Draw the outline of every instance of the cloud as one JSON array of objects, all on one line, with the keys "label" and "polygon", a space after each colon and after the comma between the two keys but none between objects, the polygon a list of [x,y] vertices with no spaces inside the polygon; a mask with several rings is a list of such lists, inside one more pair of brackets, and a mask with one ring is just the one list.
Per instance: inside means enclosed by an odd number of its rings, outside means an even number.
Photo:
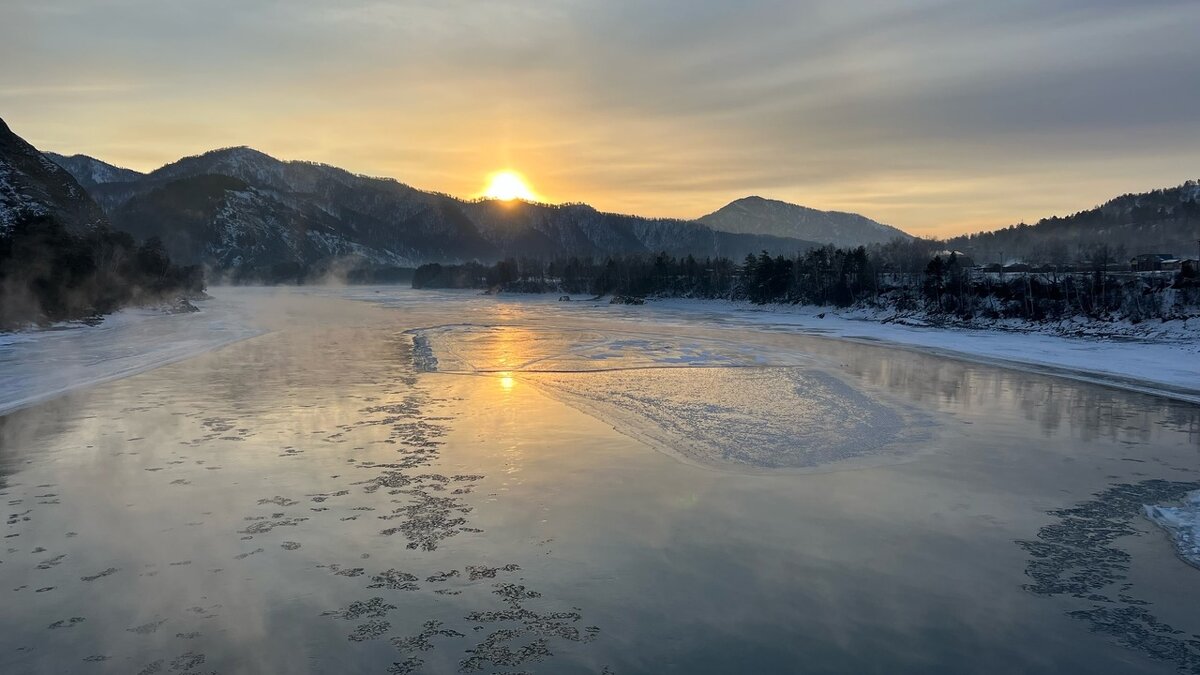
[{"label": "cloud", "polygon": [[[1087,207],[1113,193],[1177,183],[1194,176],[1200,138],[1194,132],[1194,112],[1200,104],[1193,65],[1200,60],[1200,6],[1192,0],[1013,2],[762,0],[567,0],[288,2],[39,0],[0,7],[0,59],[22,66],[0,74],[0,96],[19,130],[68,151],[89,151],[103,142],[110,159],[145,163],[156,151],[158,164],[215,144],[245,143],[287,156],[341,163],[356,171],[390,174],[415,185],[465,194],[476,192],[484,174],[506,164],[521,169],[542,193],[564,200],[587,200],[604,209],[693,217],[744,194],[758,193],[825,208],[854,209],[920,233],[996,225]],[[138,129],[156,122],[194,131],[140,140]],[[87,95],[89,107],[73,106],[69,96]]]},{"label": "cloud", "polygon": [[0,98],[17,98],[26,99],[42,97],[83,96],[100,96],[131,91],[136,89],[140,85],[123,83],[83,82],[69,82],[65,83],[30,85],[0,86]]}]

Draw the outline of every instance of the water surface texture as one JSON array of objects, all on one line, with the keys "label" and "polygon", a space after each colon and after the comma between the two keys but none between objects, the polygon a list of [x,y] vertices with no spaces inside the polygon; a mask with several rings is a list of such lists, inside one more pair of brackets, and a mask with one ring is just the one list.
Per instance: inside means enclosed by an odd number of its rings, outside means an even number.
[{"label": "water surface texture", "polygon": [[1171,508],[1200,487],[1200,406],[901,350],[631,308],[380,289],[283,291],[217,290],[222,306],[255,323],[219,349],[12,411],[0,420],[0,496],[6,508],[0,556],[0,673],[376,673],[1083,672],[1144,673],[1200,672],[1200,573],[1179,557],[1169,533],[1146,517],[1146,506]]}]

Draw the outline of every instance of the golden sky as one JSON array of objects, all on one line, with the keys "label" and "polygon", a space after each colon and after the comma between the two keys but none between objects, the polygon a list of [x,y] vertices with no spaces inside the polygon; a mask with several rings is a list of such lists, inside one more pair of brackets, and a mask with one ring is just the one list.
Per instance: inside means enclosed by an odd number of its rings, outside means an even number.
[{"label": "golden sky", "polygon": [[605,211],[694,218],[750,193],[823,209],[852,210],[919,235],[948,235],[1085,209],[1121,193],[1172,186],[1200,175],[1200,136],[1197,132],[1200,4],[1193,1],[913,2],[784,0],[636,0],[347,0],[337,3],[308,0],[5,0],[0,11],[0,114],[16,132],[43,150],[85,154],[142,171],[213,148],[245,144],[282,159],[309,159],[464,197],[477,196],[492,172],[515,168],[550,202],[585,201]]}]

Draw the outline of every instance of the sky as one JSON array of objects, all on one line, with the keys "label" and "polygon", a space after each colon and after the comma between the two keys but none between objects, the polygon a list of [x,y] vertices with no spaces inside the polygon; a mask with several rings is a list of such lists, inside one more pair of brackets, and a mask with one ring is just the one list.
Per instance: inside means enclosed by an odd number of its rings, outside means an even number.
[{"label": "sky", "polygon": [[313,160],[464,197],[478,196],[489,173],[517,169],[546,202],[586,202],[607,211],[691,218],[751,193],[819,208],[858,212],[918,235],[939,236],[988,229],[1089,208],[1119,194],[1172,186],[1200,176],[1200,3],[1195,0],[907,0],[489,0],[0,0],[0,118],[42,150],[84,154],[143,171],[214,148],[245,144],[283,159]]}]

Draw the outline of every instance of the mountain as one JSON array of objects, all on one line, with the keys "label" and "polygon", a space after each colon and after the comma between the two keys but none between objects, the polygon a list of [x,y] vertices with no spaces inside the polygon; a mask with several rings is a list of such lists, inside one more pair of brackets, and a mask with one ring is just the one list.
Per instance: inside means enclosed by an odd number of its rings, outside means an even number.
[{"label": "mountain", "polygon": [[710,214],[700,217],[698,221],[716,230],[735,233],[769,235],[809,240],[844,248],[849,248],[887,242],[897,238],[908,239],[912,237],[899,229],[882,224],[858,214],[833,211],[824,211],[756,196],[749,196],[735,201]]},{"label": "mountain", "polygon": [[15,134],[0,119],[0,330],[41,322],[80,318],[107,312],[130,303],[154,301],[203,289],[203,278],[198,268],[181,268],[171,262],[156,239],[138,245],[128,233],[112,231],[102,211],[70,173]]},{"label": "mountain", "polygon": [[[185,158],[144,175],[102,173],[120,180],[97,180],[90,190],[116,226],[139,237],[158,236],[173,257],[249,276],[272,276],[271,270],[327,266],[346,259],[376,265],[413,266],[427,262],[495,261],[508,257],[596,257],[664,251],[676,255],[741,257],[764,249],[787,254],[813,247],[813,242],[784,237],[718,232],[698,222],[608,214],[580,204],[557,205],[492,201],[466,201],[438,193],[422,191],[390,179],[367,177],[324,164],[279,160],[248,147],[234,147]],[[95,162],[66,163],[90,180],[100,172]]]},{"label": "mountain", "polygon": [[70,156],[65,156],[51,152],[44,152],[45,156],[71,173],[82,186],[89,190],[100,184],[135,181],[141,178],[144,174],[134,170],[118,167],[86,155],[78,154]]},{"label": "mountain", "polygon": [[1175,187],[1119,196],[1099,206],[1067,216],[1045,218],[1032,225],[1024,223],[993,231],[965,235],[949,239],[945,246],[966,253],[980,263],[1020,261],[1042,263],[1059,263],[1074,262],[1092,255],[1088,252],[1098,246],[1107,246],[1112,257],[1120,259],[1146,253],[1165,253],[1182,257],[1195,257],[1200,236],[1200,183],[1192,180]]},{"label": "mountain", "polygon": [[84,232],[104,222],[104,214],[71,174],[44,156],[35,148],[14,133],[0,119],[0,234],[8,232],[19,222],[30,218],[53,217],[71,232]]}]

